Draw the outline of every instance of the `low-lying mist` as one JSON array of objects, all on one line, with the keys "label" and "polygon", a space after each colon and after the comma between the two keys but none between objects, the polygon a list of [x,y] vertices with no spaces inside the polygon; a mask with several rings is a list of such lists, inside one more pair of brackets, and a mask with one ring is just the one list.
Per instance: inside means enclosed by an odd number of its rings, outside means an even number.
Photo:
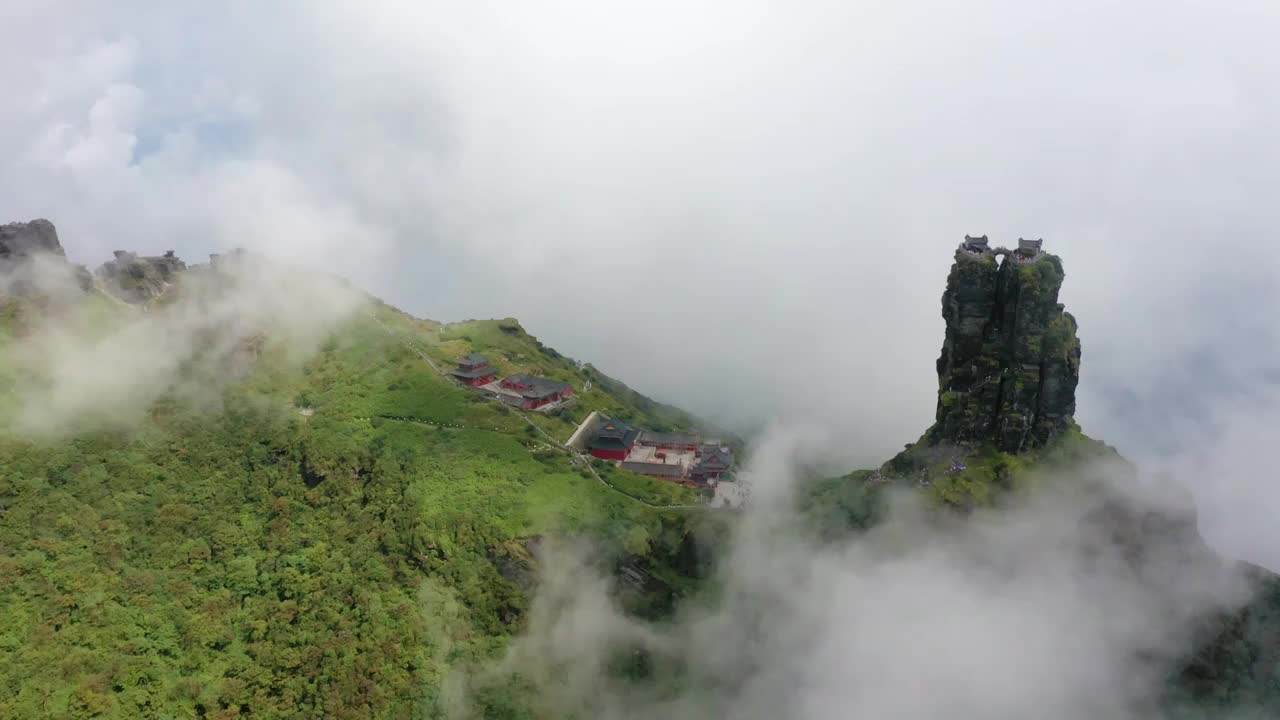
[{"label": "low-lying mist", "polygon": [[21,276],[49,301],[37,303],[20,317],[20,341],[0,344],[0,364],[14,379],[10,397],[14,411],[4,413],[13,431],[35,437],[58,437],[87,429],[131,427],[144,418],[157,399],[168,396],[192,406],[217,409],[226,386],[248,374],[267,341],[288,362],[298,362],[312,354],[339,324],[361,308],[368,298],[330,275],[296,272],[255,255],[224,256],[216,268],[202,265],[182,274],[160,299],[144,306],[130,305],[98,288],[86,299],[65,263],[38,257]]},{"label": "low-lying mist", "polygon": [[[669,622],[647,623],[624,614],[613,601],[608,583],[581,547],[549,548],[527,630],[494,676],[518,675],[536,686],[542,709],[555,716],[590,718],[732,718],[746,720],[865,718],[984,720],[1146,719],[1162,716],[1158,700],[1173,659],[1186,656],[1197,617],[1241,605],[1249,596],[1244,578],[1201,543],[1184,496],[1137,477],[1128,465],[1095,464],[1061,476],[1040,478],[1041,489],[1016,508],[980,512],[963,520],[925,510],[914,492],[893,497],[886,521],[858,537],[835,543],[817,542],[792,507],[803,432],[773,431],[764,438],[738,481],[753,484],[755,503],[741,516],[721,561],[714,600],[694,600]],[[652,675],[648,680],[629,680],[608,669],[629,656],[643,658]]]}]

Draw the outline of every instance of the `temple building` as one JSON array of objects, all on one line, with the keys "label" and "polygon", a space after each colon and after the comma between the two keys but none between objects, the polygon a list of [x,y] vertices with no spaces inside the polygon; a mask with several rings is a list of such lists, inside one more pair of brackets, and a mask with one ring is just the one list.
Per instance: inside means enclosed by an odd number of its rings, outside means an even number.
[{"label": "temple building", "polygon": [[985,252],[989,249],[989,243],[987,235],[979,236],[970,236],[966,235],[963,242],[962,247],[967,251],[975,253],[981,253]]},{"label": "temple building", "polygon": [[497,376],[497,371],[490,365],[488,360],[485,356],[472,353],[461,359],[451,374],[465,384],[474,387],[486,385],[494,381]]},{"label": "temple building", "polygon": [[114,259],[104,263],[98,271],[100,275],[110,278],[117,278],[124,274],[128,274],[138,279],[143,278],[147,273],[148,266],[156,271],[162,279],[169,280],[174,275],[187,269],[185,262],[178,258],[173,250],[169,250],[162,256],[150,256],[140,257],[134,252],[122,250],[113,251]]},{"label": "temple building", "polygon": [[733,453],[726,448],[715,445],[705,445],[699,451],[699,456],[695,465],[690,469],[689,478],[696,482],[704,484],[720,480],[733,467]]},{"label": "temple building", "polygon": [[178,258],[174,250],[168,250],[161,256],[146,257],[142,259],[149,263],[158,270],[165,279],[169,279],[171,276],[187,269],[185,262]]},{"label": "temple building", "polygon": [[1042,249],[1043,239],[1030,240],[1019,238],[1018,243],[1017,254],[1022,257],[1031,258],[1039,255]]},{"label": "temple building", "polygon": [[606,420],[588,442],[587,447],[593,457],[609,460],[625,461],[642,432],[622,422],[614,420]]},{"label": "temple building", "polygon": [[574,391],[573,387],[567,383],[539,377],[519,374],[502,379],[500,387],[512,400],[503,397],[503,401],[524,409],[535,410],[571,397]]}]

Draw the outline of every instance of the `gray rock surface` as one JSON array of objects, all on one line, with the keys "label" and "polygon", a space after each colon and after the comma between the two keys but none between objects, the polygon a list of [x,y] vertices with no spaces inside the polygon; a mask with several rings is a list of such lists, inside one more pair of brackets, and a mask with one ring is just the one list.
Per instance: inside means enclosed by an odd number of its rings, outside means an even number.
[{"label": "gray rock surface", "polygon": [[135,252],[116,250],[113,260],[108,261],[98,268],[97,273],[114,293],[130,303],[144,303],[162,295],[176,275],[186,270],[188,266],[171,250],[160,256],[138,256]]},{"label": "gray rock surface", "polygon": [[[43,286],[56,279],[55,284],[68,284],[63,280],[68,277],[85,293],[93,288],[93,278],[84,266],[67,264],[64,250],[59,240],[55,226],[47,219],[36,219],[28,222],[17,222],[0,225],[0,275],[6,279],[4,286],[7,292],[20,295],[42,292],[51,289]],[[66,278],[56,273],[51,277],[36,271],[35,259],[40,256],[54,259],[54,264],[50,267],[57,268],[59,264],[65,265]]]},{"label": "gray rock surface", "polygon": [[1081,353],[1074,319],[1057,300],[1064,275],[1060,259],[1026,242],[1018,252],[976,246],[969,240],[958,248],[942,300],[947,335],[937,365],[940,389],[935,422],[928,435],[930,442],[990,442],[1006,452],[1019,452],[1043,445],[1073,423]]},{"label": "gray rock surface", "polygon": [[54,225],[46,219],[36,219],[25,223],[18,222],[0,225],[0,261],[14,261],[43,252],[65,257],[65,253],[59,241]]}]

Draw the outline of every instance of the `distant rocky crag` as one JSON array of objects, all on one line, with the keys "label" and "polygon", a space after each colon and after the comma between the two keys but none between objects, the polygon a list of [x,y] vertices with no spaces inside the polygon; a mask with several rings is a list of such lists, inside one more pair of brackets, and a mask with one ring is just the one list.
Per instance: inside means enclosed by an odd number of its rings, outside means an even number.
[{"label": "distant rocky crag", "polygon": [[19,222],[0,225],[0,288],[9,294],[24,295],[42,291],[40,281],[34,268],[39,259],[53,261],[46,267],[57,272],[65,271],[86,292],[93,287],[93,279],[85,267],[70,264],[66,259],[65,252],[58,238],[56,229],[50,221],[43,219],[37,219],[27,222]]},{"label": "distant rocky crag", "polygon": [[1042,447],[1072,425],[1081,354],[1075,320],[1057,300],[1064,275],[1061,259],[1042,250],[1040,240],[1020,240],[1017,249],[991,248],[985,236],[968,238],[958,247],[941,302],[947,331],[938,364],[939,392],[935,423],[926,436],[930,443],[987,443],[1011,454]]},{"label": "distant rocky crag", "polygon": [[171,250],[157,256],[143,256],[128,250],[114,250],[114,258],[104,263],[92,274],[85,266],[69,263],[54,224],[44,218],[0,225],[0,295],[44,298],[78,287],[80,291],[89,292],[98,289],[128,303],[145,304],[161,298],[189,268],[232,272],[250,257],[244,249],[237,248],[225,254],[211,254],[208,266],[198,265],[191,268]]},{"label": "distant rocky crag", "polygon": [[162,256],[140,256],[130,251],[118,250],[114,252],[115,259],[108,261],[98,268],[97,274],[114,293],[128,302],[143,303],[160,297],[173,281],[176,275],[188,269],[186,263],[177,257],[174,251],[168,251]]},{"label": "distant rocky crag", "polygon": [[0,225],[0,261],[12,262],[20,258],[26,258],[42,252],[65,257],[65,253],[59,241],[55,227],[49,220],[37,219],[24,223],[18,222]]}]

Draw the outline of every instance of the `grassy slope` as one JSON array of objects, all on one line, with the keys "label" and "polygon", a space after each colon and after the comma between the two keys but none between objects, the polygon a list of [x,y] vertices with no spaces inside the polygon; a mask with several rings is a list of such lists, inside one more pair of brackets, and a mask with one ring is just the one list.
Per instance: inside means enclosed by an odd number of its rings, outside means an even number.
[{"label": "grassy slope", "polygon": [[[148,424],[127,434],[91,433],[52,445],[0,437],[0,603],[7,619],[0,631],[0,717],[443,717],[451,675],[494,657],[522,624],[529,560],[524,538],[559,531],[590,534],[610,552],[637,553],[668,576],[693,517],[689,511],[657,511],[603,485],[550,448],[519,416],[435,374],[405,343],[406,338],[443,362],[474,350],[491,354],[504,370],[538,371],[582,385],[575,364],[542,351],[527,334],[507,335],[490,322],[441,327],[378,305],[381,326],[364,317],[350,323],[301,369],[282,362],[288,350],[267,344],[253,376],[227,394],[221,413],[200,415],[171,401],[156,404]],[[485,689],[477,711],[491,717],[525,717],[518,686]],[[689,500],[684,488],[633,475],[625,479],[628,491],[650,499]],[[599,407],[643,419],[645,411],[594,390],[583,394],[571,417]],[[536,421],[563,441],[571,423],[551,416]],[[382,416],[408,416],[424,422],[389,421]]]},{"label": "grassy slope", "polygon": [[442,363],[450,365],[471,351],[484,353],[502,374],[525,373],[539,375],[571,383],[575,387],[576,400],[564,409],[550,413],[542,425],[562,440],[566,439],[573,429],[590,411],[595,410],[656,430],[689,430],[700,424],[695,418],[676,408],[653,401],[586,364],[581,366],[530,336],[514,319],[471,321],[432,327],[421,336],[436,341],[424,347],[430,355]]},{"label": "grassy slope", "polygon": [[[1071,468],[1090,461],[1121,458],[1114,449],[1083,434],[1077,425],[1053,438],[1048,446],[1017,455],[1000,451],[992,447],[956,448],[949,451],[935,452],[922,441],[915,444],[885,465],[881,470],[885,475],[913,481],[927,486],[929,498],[936,504],[964,510],[993,505],[1003,492],[1025,489],[1045,472]],[[953,463],[963,466],[963,470],[953,470]]]},{"label": "grassy slope", "polygon": [[884,509],[883,491],[890,486],[908,486],[922,489],[932,507],[964,511],[996,505],[1005,494],[1025,492],[1048,472],[1067,469],[1092,461],[1121,459],[1116,450],[1083,434],[1077,425],[1055,438],[1048,446],[1018,455],[1002,452],[992,447],[931,446],[922,440],[907,447],[904,451],[877,470],[859,470],[845,476],[815,481],[799,499],[802,509],[814,519],[814,524],[823,534],[838,535],[849,529],[866,529],[879,520]]}]

